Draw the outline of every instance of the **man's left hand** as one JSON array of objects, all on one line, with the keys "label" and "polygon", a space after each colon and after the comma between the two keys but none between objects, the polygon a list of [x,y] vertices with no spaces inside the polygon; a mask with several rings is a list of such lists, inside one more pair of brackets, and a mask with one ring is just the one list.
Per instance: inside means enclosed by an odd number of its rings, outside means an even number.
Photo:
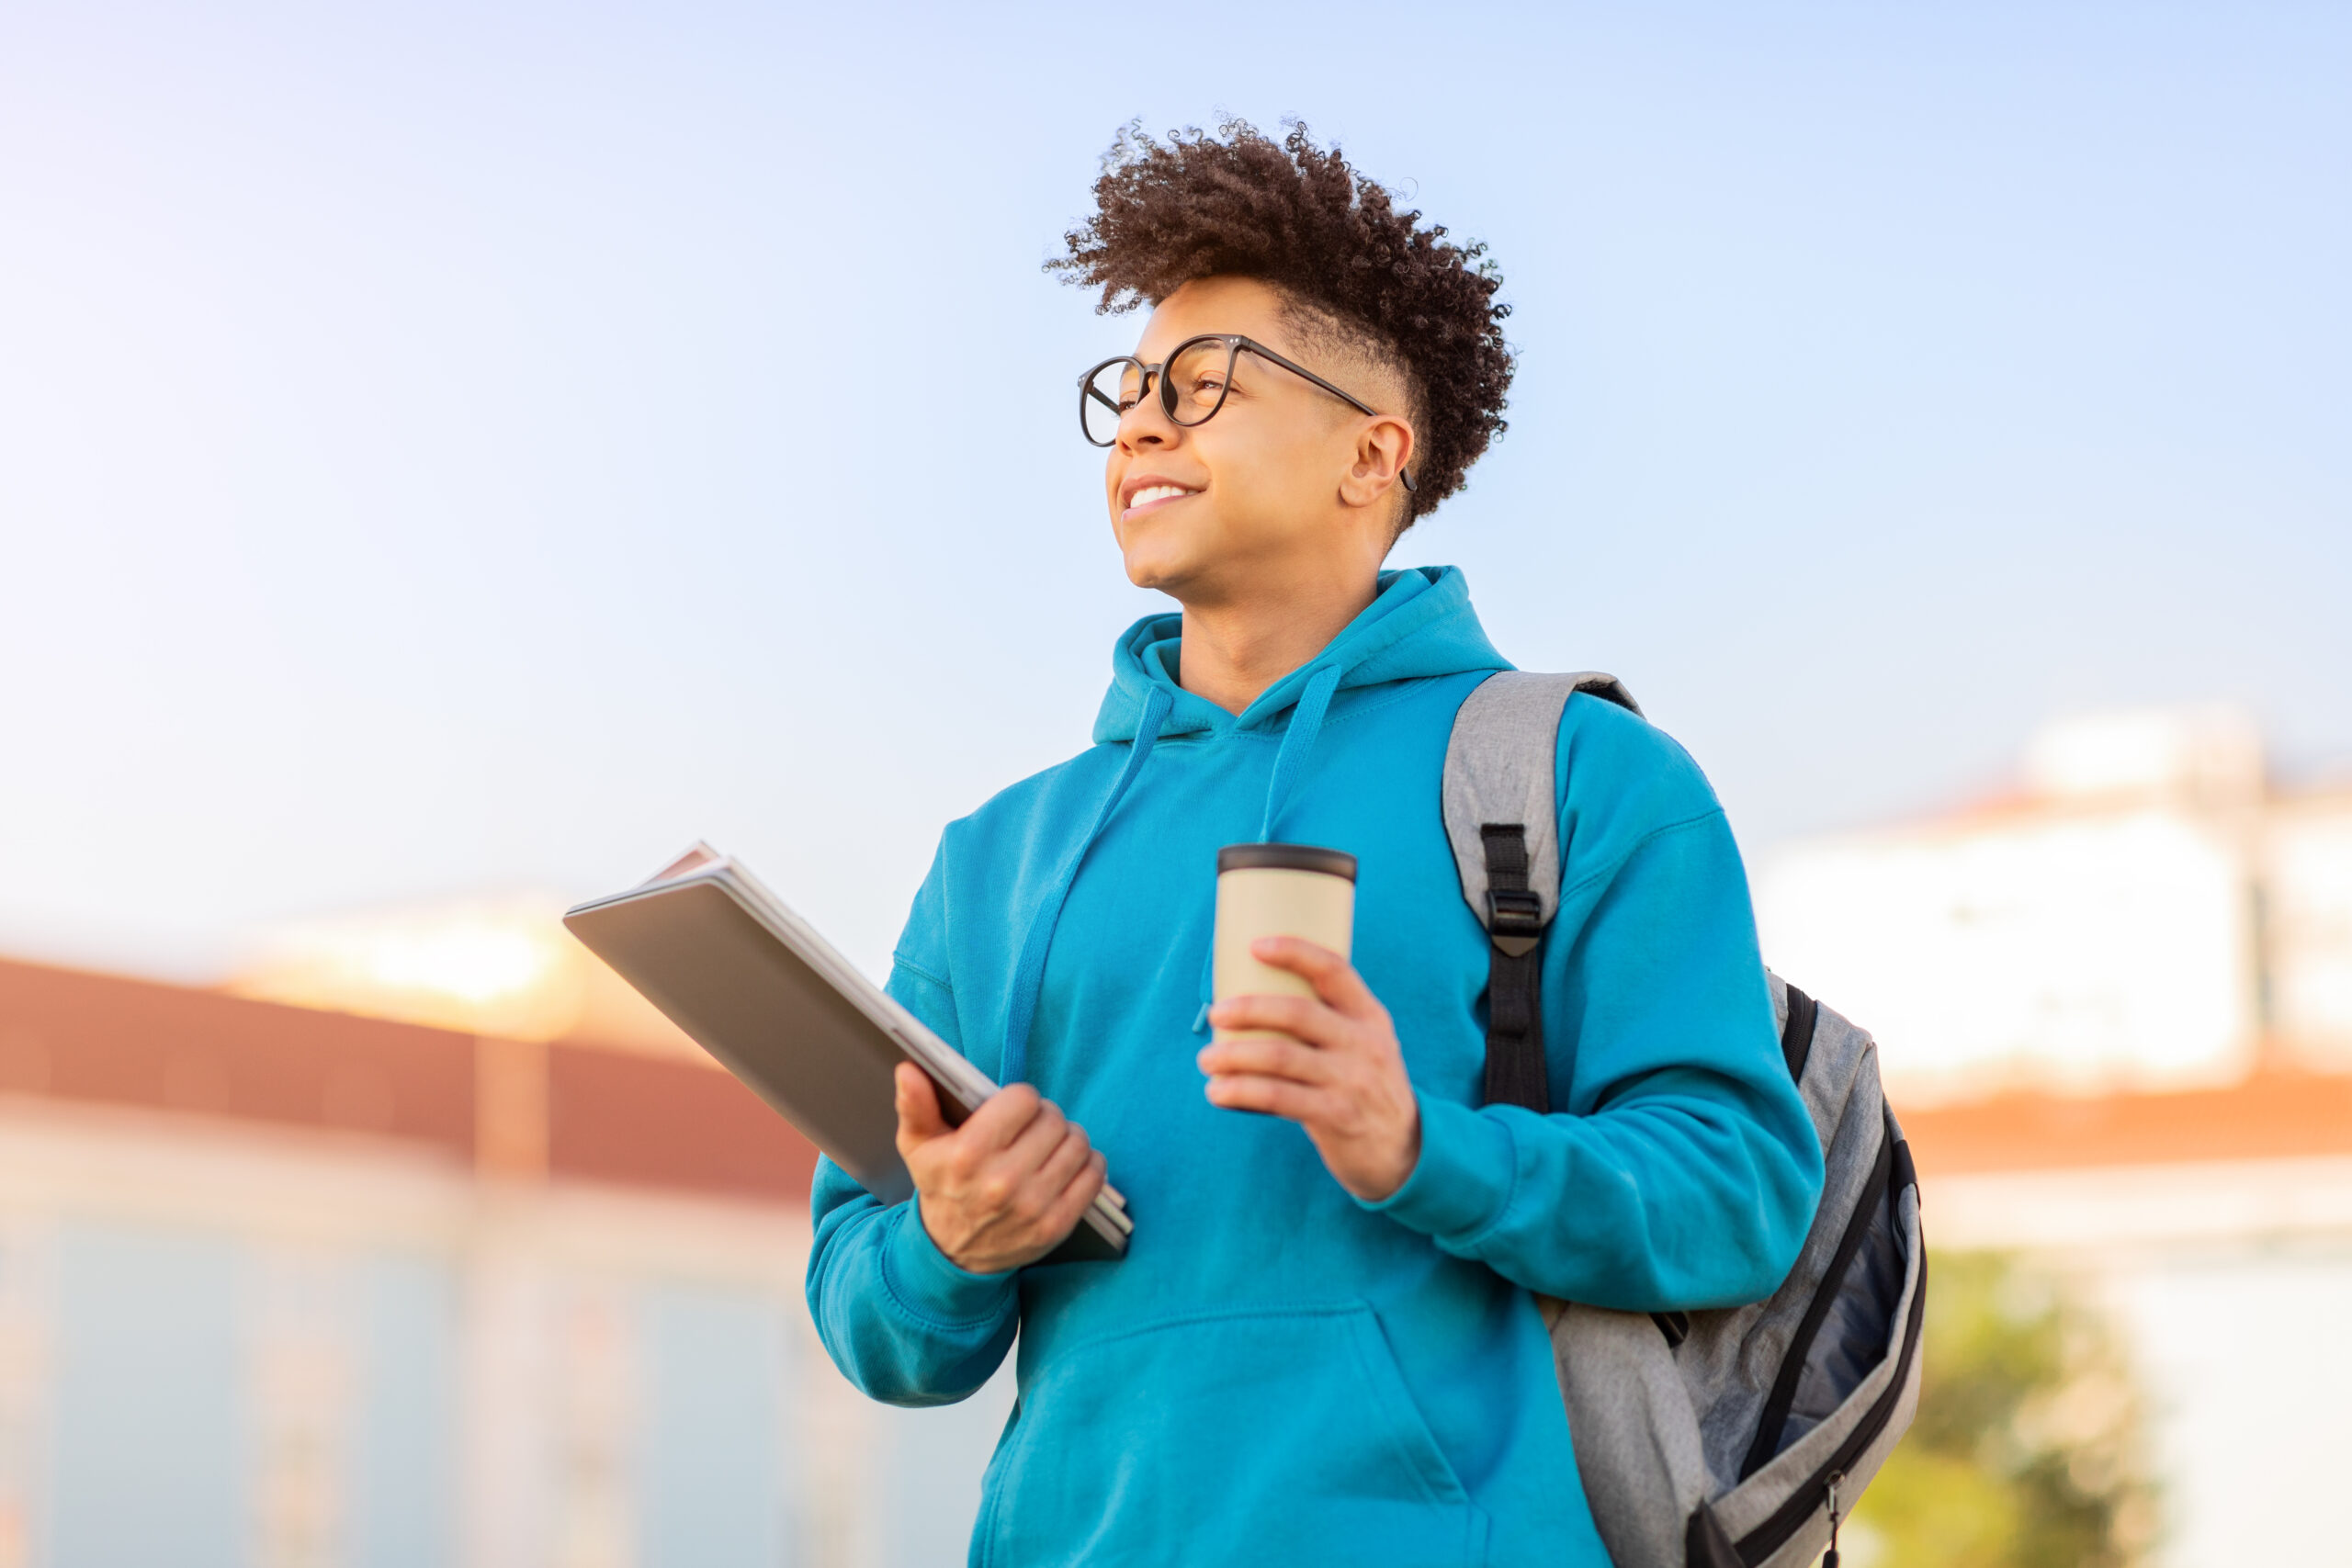
[{"label": "man's left hand", "polygon": [[1334,1178],[1351,1193],[1366,1201],[1380,1201],[1401,1187],[1419,1161],[1420,1133],[1418,1103],[1390,1016],[1348,962],[1328,949],[1295,938],[1272,936],[1253,942],[1251,953],[1260,962],[1299,975],[1314,987],[1316,997],[1247,996],[1226,998],[1211,1007],[1210,1021],[1221,1031],[1275,1031],[1285,1038],[1224,1039],[1203,1049],[1196,1059],[1209,1078],[1206,1098],[1219,1107],[1269,1113],[1295,1121],[1305,1129]]}]

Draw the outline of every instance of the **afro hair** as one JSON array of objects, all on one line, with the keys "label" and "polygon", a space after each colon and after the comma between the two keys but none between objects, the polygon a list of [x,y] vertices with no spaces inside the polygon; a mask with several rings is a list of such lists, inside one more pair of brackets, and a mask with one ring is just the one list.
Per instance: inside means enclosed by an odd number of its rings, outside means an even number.
[{"label": "afro hair", "polygon": [[1391,192],[1352,170],[1338,148],[1319,149],[1303,124],[1293,123],[1279,144],[1244,121],[1227,120],[1214,136],[1196,129],[1171,132],[1163,143],[1131,124],[1115,140],[1094,187],[1096,212],[1065,238],[1069,253],[1046,264],[1070,283],[1101,288],[1097,310],[1107,314],[1159,304],[1189,281],[1214,276],[1248,276],[1276,288],[1308,335],[1337,339],[1401,374],[1419,440],[1405,527],[1463,486],[1468,468],[1507,427],[1503,415],[1514,362],[1501,331],[1510,308],[1495,299],[1501,281],[1482,243],[1455,244],[1415,210],[1400,210]]}]

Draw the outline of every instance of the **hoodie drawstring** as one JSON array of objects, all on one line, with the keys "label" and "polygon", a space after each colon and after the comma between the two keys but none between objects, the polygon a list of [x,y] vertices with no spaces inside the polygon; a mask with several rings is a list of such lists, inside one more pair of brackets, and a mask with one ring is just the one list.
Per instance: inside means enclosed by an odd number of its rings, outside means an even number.
[{"label": "hoodie drawstring", "polygon": [[1308,681],[1294,708],[1272,771],[1258,841],[1272,842],[1277,819],[1293,792],[1317,739],[1328,707],[1343,674],[1340,667],[1334,665],[1324,668]]},{"label": "hoodie drawstring", "polygon": [[1172,697],[1165,687],[1154,685],[1148,694],[1128,759],[1077,850],[1066,863],[1027,931],[1013,977],[999,1082],[1005,1086],[1023,1080],[1026,1045],[1040,991],[1046,956],[1060,914],[1083,860],[1141,771],[1159,737],[1159,728],[1172,708]]},{"label": "hoodie drawstring", "polygon": [[[1258,842],[1272,842],[1274,829],[1294,791],[1317,742],[1322,723],[1343,673],[1340,666],[1326,666],[1310,679],[1295,705],[1270,776]],[[1207,1013],[1214,993],[1214,941],[1203,960],[1199,987],[1201,1004],[1192,1026],[1195,1034],[1209,1032]]]}]

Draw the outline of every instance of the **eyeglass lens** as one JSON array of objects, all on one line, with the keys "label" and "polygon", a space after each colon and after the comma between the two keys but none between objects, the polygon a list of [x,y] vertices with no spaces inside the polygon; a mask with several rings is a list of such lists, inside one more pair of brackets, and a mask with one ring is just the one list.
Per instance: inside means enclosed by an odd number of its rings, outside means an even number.
[{"label": "eyeglass lens", "polygon": [[[1182,345],[1165,371],[1167,389],[1152,386],[1175,423],[1187,426],[1201,424],[1219,410],[1231,377],[1234,347],[1224,339],[1196,339]],[[1133,360],[1119,360],[1104,366],[1093,376],[1081,398],[1087,437],[1097,445],[1108,446],[1116,439],[1119,417],[1145,395],[1144,373]]]}]

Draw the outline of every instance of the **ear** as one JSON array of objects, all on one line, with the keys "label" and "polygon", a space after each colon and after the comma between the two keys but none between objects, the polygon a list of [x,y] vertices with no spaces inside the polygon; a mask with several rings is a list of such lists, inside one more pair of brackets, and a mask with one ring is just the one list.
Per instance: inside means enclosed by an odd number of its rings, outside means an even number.
[{"label": "ear", "polygon": [[1416,451],[1416,435],[1409,423],[1398,415],[1379,415],[1367,420],[1355,439],[1351,465],[1340,481],[1339,498],[1343,505],[1351,508],[1394,506],[1400,488],[1400,477],[1408,469]]}]

